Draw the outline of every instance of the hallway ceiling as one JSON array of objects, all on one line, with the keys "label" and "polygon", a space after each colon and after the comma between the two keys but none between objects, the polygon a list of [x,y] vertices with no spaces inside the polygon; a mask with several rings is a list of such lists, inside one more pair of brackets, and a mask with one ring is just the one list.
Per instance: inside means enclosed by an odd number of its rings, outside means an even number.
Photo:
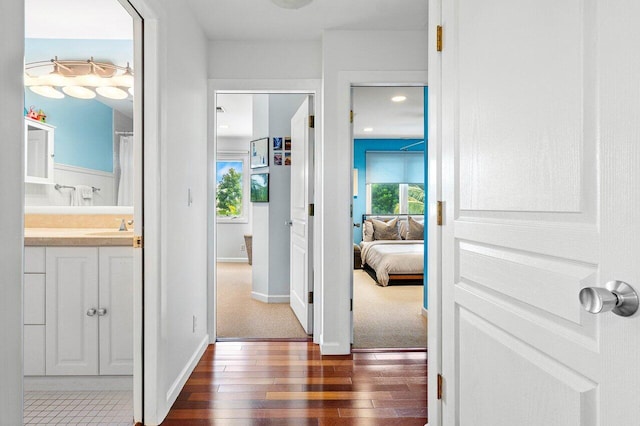
[{"label": "hallway ceiling", "polygon": [[[424,131],[424,120],[423,87],[354,87],[353,92],[354,126],[354,138],[375,139],[392,139],[399,138],[422,139]],[[224,107],[224,112],[217,113],[218,125],[226,126],[216,130],[219,137],[251,138],[252,132],[252,113],[253,103],[251,94],[217,94],[217,105]],[[391,101],[392,96],[403,95],[408,98],[402,103],[395,103]],[[363,131],[367,127],[373,128],[370,132]]]},{"label": "hallway ceiling", "polygon": [[427,0],[315,0],[309,5],[297,10],[279,8],[269,0],[186,0],[207,36],[211,40],[321,40],[322,30],[422,30],[427,28],[428,17],[427,10]]}]

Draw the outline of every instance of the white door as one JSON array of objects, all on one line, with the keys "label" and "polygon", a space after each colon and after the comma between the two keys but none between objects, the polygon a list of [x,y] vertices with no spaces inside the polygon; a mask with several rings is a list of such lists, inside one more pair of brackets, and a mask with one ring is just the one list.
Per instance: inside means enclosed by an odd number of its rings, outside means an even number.
[{"label": "white door", "polygon": [[98,256],[96,247],[47,247],[46,253],[46,375],[98,375],[98,271]]},{"label": "white door", "polygon": [[313,290],[313,263],[312,244],[313,228],[310,216],[310,205],[313,201],[313,129],[309,126],[312,113],[310,98],[306,98],[291,120],[291,189],[290,272],[290,303],[291,307],[307,334],[313,334],[313,308],[309,295]]},{"label": "white door", "polygon": [[99,325],[100,345],[99,370],[101,375],[133,375],[133,330],[133,251],[133,247],[100,247],[99,252]]},{"label": "white door", "polygon": [[[623,280],[640,291],[640,53],[640,2],[627,0],[588,0],[582,1],[442,0],[443,53],[431,55],[430,69],[441,66],[441,88],[441,118],[443,169],[444,225],[442,229],[442,372],[444,379],[442,406],[438,406],[429,392],[436,412],[441,408],[443,425],[480,426],[544,425],[607,426],[640,424],[640,316],[622,317],[609,312],[591,315],[582,308],[577,295],[583,287],[604,287],[610,280]],[[441,423],[435,414],[431,424]]]}]

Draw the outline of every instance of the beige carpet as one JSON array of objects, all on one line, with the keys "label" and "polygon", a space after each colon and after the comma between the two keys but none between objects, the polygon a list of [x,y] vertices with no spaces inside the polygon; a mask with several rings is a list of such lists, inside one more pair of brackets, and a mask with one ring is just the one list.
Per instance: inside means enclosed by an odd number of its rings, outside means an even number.
[{"label": "beige carpet", "polygon": [[288,303],[269,304],[258,301],[251,298],[252,284],[251,265],[243,263],[217,263],[217,336],[224,338],[304,338],[308,337],[299,323]]},{"label": "beige carpet", "polygon": [[372,278],[363,270],[354,270],[354,348],[427,348],[427,319],[422,314],[423,286],[419,285],[392,285],[385,287],[378,286]]}]

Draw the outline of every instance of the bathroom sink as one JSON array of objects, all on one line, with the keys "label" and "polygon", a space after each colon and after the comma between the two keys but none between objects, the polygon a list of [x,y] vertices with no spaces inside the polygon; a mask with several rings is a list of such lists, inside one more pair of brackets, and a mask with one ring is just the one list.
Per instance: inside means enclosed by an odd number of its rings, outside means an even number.
[{"label": "bathroom sink", "polygon": [[111,237],[128,237],[132,238],[133,236],[133,231],[116,231],[108,230],[110,231],[106,231],[92,232],[86,234],[92,236]]}]

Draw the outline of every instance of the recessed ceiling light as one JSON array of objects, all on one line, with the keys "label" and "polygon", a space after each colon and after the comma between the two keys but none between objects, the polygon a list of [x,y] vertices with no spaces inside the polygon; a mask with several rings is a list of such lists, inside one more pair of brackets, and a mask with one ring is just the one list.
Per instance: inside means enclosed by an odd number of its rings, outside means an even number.
[{"label": "recessed ceiling light", "polygon": [[223,124],[222,124],[218,126],[218,128],[223,129],[228,129],[229,127],[229,125]]},{"label": "recessed ceiling light", "polygon": [[373,130],[373,128],[371,127],[370,127],[363,128],[363,131],[366,132],[372,132]]},{"label": "recessed ceiling light", "polygon": [[399,96],[395,96],[390,99],[394,102],[402,102],[406,100],[407,99],[406,96],[400,95]]}]

